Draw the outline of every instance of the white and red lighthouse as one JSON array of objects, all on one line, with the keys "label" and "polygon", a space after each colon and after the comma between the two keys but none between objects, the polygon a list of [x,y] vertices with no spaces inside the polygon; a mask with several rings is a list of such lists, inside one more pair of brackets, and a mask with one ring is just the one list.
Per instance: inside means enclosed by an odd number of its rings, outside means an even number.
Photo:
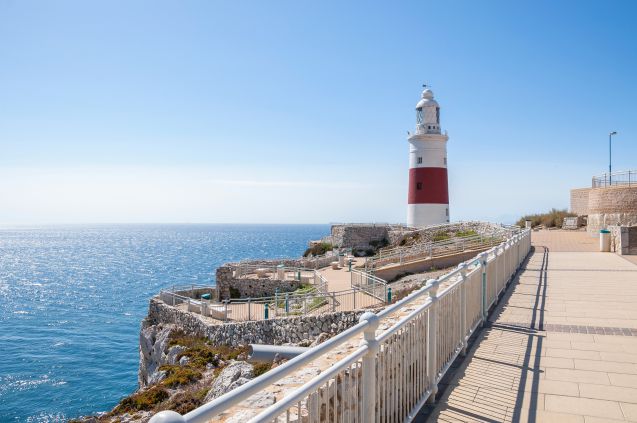
[{"label": "white and red lighthouse", "polygon": [[448,139],[448,135],[441,133],[440,124],[440,108],[431,90],[427,88],[422,92],[422,97],[416,106],[416,132],[409,135],[408,141],[410,144],[407,225],[413,227],[419,227],[449,222],[449,205],[446,144]]}]

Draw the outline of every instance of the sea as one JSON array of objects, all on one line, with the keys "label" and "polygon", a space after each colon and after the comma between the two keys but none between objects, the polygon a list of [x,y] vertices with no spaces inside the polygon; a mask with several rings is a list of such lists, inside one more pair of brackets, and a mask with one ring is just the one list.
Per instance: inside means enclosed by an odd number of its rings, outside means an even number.
[{"label": "sea", "polygon": [[210,225],[198,224],[150,225],[86,225],[0,228],[0,422],[55,422],[109,410],[137,388],[138,350],[140,323],[147,313],[149,299],[162,288],[180,284],[214,284],[216,267],[226,262],[252,258],[299,257],[309,241],[329,234],[329,225]]}]

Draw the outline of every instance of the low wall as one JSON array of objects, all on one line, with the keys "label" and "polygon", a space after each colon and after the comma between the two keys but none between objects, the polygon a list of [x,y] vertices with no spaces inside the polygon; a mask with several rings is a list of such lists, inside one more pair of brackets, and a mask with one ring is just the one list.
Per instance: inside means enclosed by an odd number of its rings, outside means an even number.
[{"label": "low wall", "polygon": [[144,321],[143,327],[161,324],[174,324],[190,335],[208,338],[216,345],[238,346],[253,343],[280,345],[286,343],[297,343],[305,339],[313,341],[322,333],[326,333],[334,335],[343,331],[356,324],[361,314],[369,310],[327,313],[316,316],[300,316],[257,321],[217,324],[206,322],[200,315],[184,311],[166,304],[155,296],[150,300],[148,316]]},{"label": "low wall", "polygon": [[410,273],[414,274],[424,272],[433,268],[441,269],[457,265],[462,262],[471,259],[481,252],[488,250],[493,247],[487,247],[480,249],[474,249],[454,254],[426,259],[414,262],[394,265],[374,271],[374,275],[389,282],[401,274]]},{"label": "low wall", "polygon": [[609,229],[611,232],[611,250],[621,255],[637,255],[637,226],[610,226]]},{"label": "low wall", "polygon": [[[216,285],[220,301],[232,298],[253,298],[274,296],[277,289],[281,292],[291,292],[297,289],[301,286],[301,281],[293,280],[282,280],[267,278],[236,278],[233,276],[234,268],[230,266],[222,266],[217,269],[216,274]],[[239,295],[231,296],[231,287],[233,292]]]}]

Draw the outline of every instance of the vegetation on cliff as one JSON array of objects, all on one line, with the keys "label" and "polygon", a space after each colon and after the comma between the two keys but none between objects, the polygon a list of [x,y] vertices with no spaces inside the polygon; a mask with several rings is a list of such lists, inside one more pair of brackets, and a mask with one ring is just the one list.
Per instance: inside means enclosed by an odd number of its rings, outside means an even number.
[{"label": "vegetation on cliff", "polygon": [[[157,370],[164,374],[160,381],[148,387],[142,389],[122,399],[112,411],[101,415],[72,420],[72,422],[85,422],[108,423],[124,421],[139,422],[147,421],[153,414],[165,410],[173,410],[179,413],[184,414],[204,404],[211,387],[226,367],[245,359],[247,355],[247,347],[234,348],[230,347],[213,345],[208,339],[186,335],[182,330],[175,330],[169,334],[168,348],[178,346],[185,349],[175,357],[174,364],[162,364]],[[255,377],[269,371],[273,363],[261,363],[250,365],[246,363],[247,366],[252,366],[252,372]]]},{"label": "vegetation on cliff", "polygon": [[531,221],[531,226],[534,227],[542,225],[546,228],[552,228],[554,227],[561,228],[565,217],[573,217],[578,215],[569,212],[565,209],[556,209],[554,208],[545,213],[529,214],[520,218],[516,224],[519,226],[524,227],[527,220]]}]

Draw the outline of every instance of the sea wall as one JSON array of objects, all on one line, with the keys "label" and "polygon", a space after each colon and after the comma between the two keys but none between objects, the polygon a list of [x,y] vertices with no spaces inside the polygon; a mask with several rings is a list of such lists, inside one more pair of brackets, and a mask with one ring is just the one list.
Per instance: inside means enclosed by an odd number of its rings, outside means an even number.
[{"label": "sea wall", "polygon": [[327,333],[333,335],[341,332],[358,323],[358,319],[365,310],[327,313],[316,316],[299,316],[258,321],[217,324],[206,321],[201,315],[184,311],[166,304],[157,297],[153,297],[150,301],[148,316],[143,323],[143,329],[153,325],[165,325],[174,324],[188,334],[208,338],[216,345],[238,346],[253,343],[278,345],[288,343],[298,343],[304,340],[314,341],[321,333]]}]

